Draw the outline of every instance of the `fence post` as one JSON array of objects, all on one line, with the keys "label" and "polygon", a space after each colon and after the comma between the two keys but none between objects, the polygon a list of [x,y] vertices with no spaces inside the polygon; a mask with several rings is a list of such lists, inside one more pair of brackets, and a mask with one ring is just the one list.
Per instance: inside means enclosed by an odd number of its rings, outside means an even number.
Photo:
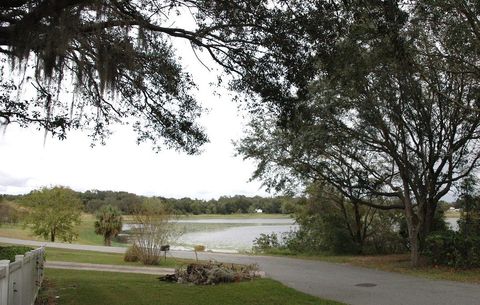
[{"label": "fence post", "polygon": [[25,297],[24,296],[24,281],[23,272],[24,264],[23,259],[24,261],[24,255],[16,255],[15,258],[15,262],[21,262],[20,265],[21,266],[18,273],[17,279],[15,283],[14,291],[14,300],[13,305],[24,305],[23,301]]},{"label": "fence post", "polygon": [[0,305],[8,305],[8,296],[9,276],[9,267],[10,261],[8,260],[0,260],[0,272],[3,268],[4,272],[4,278],[0,277]]},{"label": "fence post", "polygon": [[40,288],[43,281],[44,273],[45,255],[46,249],[45,251],[45,246],[42,246],[41,249],[39,257],[37,258],[38,263],[37,268],[39,269],[38,284],[39,288]]},{"label": "fence post", "polygon": [[35,254],[33,258],[35,260],[33,261],[34,267],[34,278],[33,276],[34,284],[33,293],[32,297],[34,301],[37,298],[39,290],[40,290],[43,279],[43,272],[44,264],[43,260],[45,253],[45,249],[42,245],[42,247],[35,250],[34,252]]},{"label": "fence post", "polygon": [[32,254],[34,254],[30,251],[24,254],[23,262],[22,275],[22,303],[28,305],[32,305],[33,290],[31,289],[33,288],[32,281],[33,283],[32,276],[33,269],[32,260]]}]

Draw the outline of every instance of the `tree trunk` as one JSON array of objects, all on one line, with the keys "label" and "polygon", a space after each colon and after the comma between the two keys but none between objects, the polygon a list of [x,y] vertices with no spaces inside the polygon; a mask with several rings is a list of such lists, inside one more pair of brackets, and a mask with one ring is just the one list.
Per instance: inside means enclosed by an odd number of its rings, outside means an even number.
[{"label": "tree trunk", "polygon": [[107,246],[111,246],[111,238],[109,237],[105,237],[104,240],[104,245]]},{"label": "tree trunk", "polygon": [[[411,264],[413,268],[419,266],[420,255],[419,238],[420,229],[422,228],[423,222],[419,217],[415,214],[415,210],[411,200],[410,195],[409,189],[407,184],[404,180],[404,185],[405,187],[404,192],[402,195],[402,200],[404,203],[404,212],[406,220],[410,244]],[[420,206],[418,212],[418,213],[422,213]]]},{"label": "tree trunk", "polygon": [[56,232],[55,234],[55,229],[52,229],[50,235],[50,240],[51,242],[55,242],[55,238]]},{"label": "tree trunk", "polygon": [[358,250],[359,254],[362,254],[363,252],[364,237],[362,234],[362,222],[359,205],[355,203],[354,205],[355,219],[355,236],[356,242],[359,248]]},{"label": "tree trunk", "polygon": [[434,202],[430,201],[426,201],[424,205],[424,209],[423,222],[419,230],[419,236],[420,242],[419,246],[420,250],[423,249],[426,237],[431,233],[434,228],[434,223],[435,213],[437,206],[438,205]]},{"label": "tree trunk", "polygon": [[411,264],[412,267],[418,267],[420,263],[420,251],[418,235],[418,230],[415,229],[411,230],[409,229],[410,250]]}]

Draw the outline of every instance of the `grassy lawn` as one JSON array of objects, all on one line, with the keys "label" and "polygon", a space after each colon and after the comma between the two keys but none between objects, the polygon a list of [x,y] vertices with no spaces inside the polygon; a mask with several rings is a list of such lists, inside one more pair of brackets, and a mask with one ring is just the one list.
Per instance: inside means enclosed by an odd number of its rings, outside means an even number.
[{"label": "grassy lawn", "polygon": [[259,279],[254,281],[212,286],[197,286],[182,284],[176,284],[160,282],[156,276],[147,275],[102,272],[46,269],[46,276],[50,285],[50,291],[43,291],[42,296],[48,293],[60,297],[56,300],[58,305],[109,305],[113,304],[132,305],[205,305],[234,305],[238,304],[279,305],[299,305],[342,304],[336,302],[323,300],[302,293],[269,279]]},{"label": "grassy lawn", "polygon": [[362,267],[376,269],[385,271],[394,272],[431,279],[436,280],[447,280],[471,283],[476,283],[480,284],[480,268],[466,270],[462,270],[441,266],[427,266],[412,268],[410,264],[409,254],[379,255],[366,256],[356,255],[332,255],[328,254],[322,255],[297,255],[282,251],[268,254],[275,256],[283,256],[302,259],[317,260],[325,261],[334,263],[345,264]]},{"label": "grassy lawn", "polygon": [[[115,265],[136,266],[146,266],[139,262],[125,262],[123,259],[123,254],[111,253],[107,253],[92,251],[74,250],[54,248],[46,248],[46,261],[58,261],[83,263]],[[191,260],[187,259],[175,258],[167,255],[166,261],[162,259],[158,267],[176,267],[195,262],[193,255]],[[11,246],[8,244],[0,243],[0,246]],[[147,267],[156,267],[150,265]]]},{"label": "grassy lawn", "polygon": [[[100,264],[121,265],[140,266],[144,266],[141,262],[124,262],[123,258],[123,254],[107,253],[88,251],[70,250],[64,249],[48,248],[46,252],[46,257],[47,261],[60,261],[84,263]],[[194,260],[188,260],[176,258],[169,257],[168,256],[166,261],[162,260],[159,267],[173,267],[194,262]]]},{"label": "grassy lawn", "polygon": [[[73,242],[79,244],[92,245],[103,245],[103,237],[94,233],[94,228],[95,216],[90,214],[83,214],[81,224],[75,230],[79,233],[78,238]],[[5,224],[0,227],[0,236],[3,237],[31,240],[44,241],[44,239],[40,237],[33,235],[30,229],[22,224],[10,225],[12,224]],[[112,245],[115,246],[124,246],[125,244],[113,242]],[[57,240],[55,241],[62,242],[61,240]]]},{"label": "grassy lawn", "polygon": [[466,270],[462,270],[441,266],[427,266],[412,268],[410,265],[409,254],[403,255],[370,256],[359,256],[347,258],[346,262],[353,265],[371,268],[374,268],[386,271],[396,272],[437,280],[447,280],[480,284],[480,268]]},{"label": "grassy lawn", "polygon": [[35,240],[42,241],[44,240],[31,234],[31,231],[26,228],[25,228],[20,224],[13,225],[9,224],[2,224],[2,226],[0,226],[0,236],[3,237],[14,238],[18,239]]}]

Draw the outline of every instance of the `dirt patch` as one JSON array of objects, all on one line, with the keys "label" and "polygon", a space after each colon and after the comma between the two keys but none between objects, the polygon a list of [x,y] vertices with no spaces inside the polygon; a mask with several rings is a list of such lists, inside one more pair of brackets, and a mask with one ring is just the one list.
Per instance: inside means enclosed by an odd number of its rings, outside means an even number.
[{"label": "dirt patch", "polygon": [[43,282],[36,300],[34,305],[57,305],[56,293],[56,289],[54,283],[49,280],[48,278],[44,278]]},{"label": "dirt patch", "polygon": [[392,255],[370,256],[359,256],[352,259],[351,263],[357,264],[360,265],[376,265],[380,264],[382,265],[395,263],[399,263],[408,262],[409,260],[409,254],[394,254],[396,255]]}]

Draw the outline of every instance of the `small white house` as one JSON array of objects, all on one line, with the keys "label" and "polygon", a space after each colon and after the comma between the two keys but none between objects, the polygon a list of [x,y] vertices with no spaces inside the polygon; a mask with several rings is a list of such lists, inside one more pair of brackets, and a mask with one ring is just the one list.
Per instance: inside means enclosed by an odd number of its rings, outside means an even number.
[{"label": "small white house", "polygon": [[255,209],[255,213],[263,213],[263,210],[261,209]]}]

